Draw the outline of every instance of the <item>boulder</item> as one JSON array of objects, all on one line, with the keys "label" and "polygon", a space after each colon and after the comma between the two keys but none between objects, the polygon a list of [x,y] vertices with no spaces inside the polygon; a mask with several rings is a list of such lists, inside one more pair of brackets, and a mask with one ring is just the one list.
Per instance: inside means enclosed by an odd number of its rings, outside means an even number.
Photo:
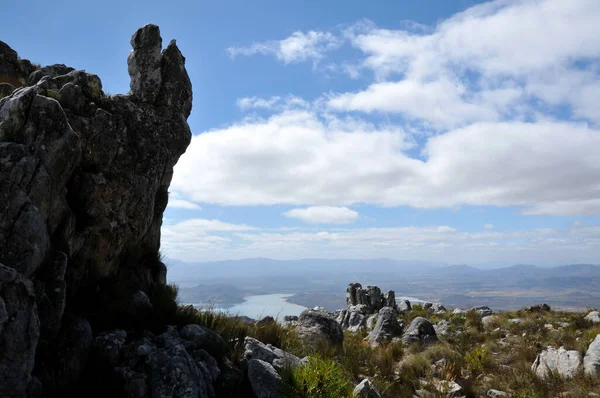
[{"label": "boulder", "polygon": [[571,378],[579,371],[581,364],[581,358],[579,352],[575,350],[567,350],[563,347],[560,347],[557,351],[554,347],[550,346],[538,355],[531,368],[539,378],[546,378],[549,372],[555,373],[564,378]]},{"label": "boulder", "polygon": [[442,320],[435,324],[434,327],[435,330],[437,335],[442,336],[449,334],[450,322],[446,320]]},{"label": "boulder", "polygon": [[489,307],[485,306],[478,306],[470,308],[470,311],[473,311],[478,314],[480,318],[485,318],[483,317],[489,316],[493,314],[492,310]]},{"label": "boulder", "polygon": [[36,296],[34,290],[33,283],[27,278],[13,269],[0,264],[0,396],[20,396],[25,394],[32,379],[31,372],[34,367],[36,350],[40,333],[40,327],[35,300]]},{"label": "boulder", "polygon": [[453,310],[452,315],[453,316],[458,317],[462,317],[466,316],[467,312],[468,311],[458,308],[457,308]]},{"label": "boulder", "polygon": [[397,302],[397,310],[400,312],[407,312],[411,311],[411,304],[409,300],[401,300]]},{"label": "boulder", "polygon": [[330,344],[331,346],[340,348],[342,347],[344,335],[341,327],[332,316],[325,312],[308,309],[302,312],[299,317],[296,332],[300,339],[309,344],[315,344],[319,341],[324,341]]},{"label": "boulder", "polygon": [[524,310],[530,312],[547,312],[551,311],[551,307],[548,304],[544,303],[542,304],[538,304],[526,307]]},{"label": "boulder", "polygon": [[381,398],[381,396],[377,390],[370,381],[369,379],[364,379],[353,389],[353,398]]},{"label": "boulder", "polygon": [[218,334],[212,330],[196,324],[191,324],[183,327],[180,332],[180,336],[184,339],[193,342],[195,346],[195,349],[204,349],[210,354],[218,358],[221,358],[225,352],[226,348],[223,338]]},{"label": "boulder", "polygon": [[600,335],[599,333],[589,346],[584,357],[583,362],[584,370],[586,374],[593,375],[595,376],[600,375]]},{"label": "boulder", "polygon": [[499,318],[495,315],[488,315],[490,316],[486,316],[481,319],[482,324],[487,327],[488,326],[489,326]]},{"label": "boulder", "polygon": [[148,366],[150,375],[149,380],[150,389],[152,396],[161,397],[199,397],[206,398],[215,396],[213,385],[210,380],[210,375],[202,372],[197,366],[195,361],[186,350],[183,345],[179,344],[171,347],[154,351],[148,357],[146,364]]},{"label": "boulder", "polygon": [[486,394],[486,397],[491,398],[497,398],[508,397],[509,395],[505,392],[499,390],[493,389],[489,389]]},{"label": "boulder", "polygon": [[385,342],[389,342],[394,338],[402,336],[402,328],[397,319],[397,313],[395,309],[391,307],[384,307],[379,312],[376,325],[375,326],[369,335],[368,339],[370,346],[377,346]]},{"label": "boulder", "polygon": [[118,366],[121,360],[122,354],[122,349],[127,337],[127,333],[122,330],[116,330],[103,333],[96,337],[93,345],[94,359],[96,361],[100,361],[105,363],[112,367]]},{"label": "boulder", "polygon": [[257,398],[283,398],[283,396],[280,392],[280,387],[282,380],[281,378],[273,366],[266,362],[259,359],[251,359],[248,363],[248,378],[251,384],[252,390]]},{"label": "boulder", "polygon": [[427,309],[430,311],[435,313],[436,314],[442,314],[446,312],[446,309],[442,304],[438,303],[432,303]]},{"label": "boulder", "polygon": [[258,359],[266,362],[274,366],[275,368],[280,369],[286,366],[295,367],[300,366],[303,362],[301,359],[294,355],[280,349],[270,344],[266,345],[258,340],[247,336],[245,339],[244,351],[244,355],[247,360]]},{"label": "boulder", "polygon": [[596,311],[592,311],[585,316],[585,319],[591,322],[596,323],[600,323],[600,312]]},{"label": "boulder", "polygon": [[402,337],[402,342],[406,345],[420,342],[421,343],[427,343],[437,341],[437,335],[435,329],[431,323],[426,319],[422,317],[416,317],[411,323],[407,329],[404,333]]}]

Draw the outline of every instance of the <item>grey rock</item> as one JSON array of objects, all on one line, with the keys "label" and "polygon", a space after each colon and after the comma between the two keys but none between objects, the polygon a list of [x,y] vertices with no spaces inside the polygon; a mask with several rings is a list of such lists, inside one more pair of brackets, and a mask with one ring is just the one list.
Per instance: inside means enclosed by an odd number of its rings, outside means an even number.
[{"label": "grey rock", "polygon": [[127,338],[127,333],[121,329],[109,332],[103,333],[96,337],[93,344],[93,352],[96,360],[104,362],[111,366],[118,366],[121,359],[123,346]]},{"label": "grey rock", "polygon": [[293,316],[288,315],[284,316],[284,321],[287,322],[291,322],[298,321],[298,316]]},{"label": "grey rock", "polygon": [[487,397],[490,398],[497,398],[508,397],[508,394],[505,392],[499,390],[493,389],[489,389],[486,394]]},{"label": "grey rock", "polygon": [[248,362],[248,377],[253,391],[257,398],[284,398],[279,391],[282,380],[281,378],[273,366],[266,362],[259,359],[253,359]]},{"label": "grey rock", "polygon": [[368,379],[364,379],[353,389],[353,398],[381,398],[381,396],[377,390],[373,385]]},{"label": "grey rock", "polygon": [[467,312],[468,311],[458,308],[457,308],[453,310],[452,315],[453,316],[458,317],[462,317],[466,316]]},{"label": "grey rock", "polygon": [[538,304],[526,307],[525,310],[531,312],[546,312],[551,311],[551,307],[548,304],[544,303],[542,304]]},{"label": "grey rock", "polygon": [[538,355],[531,368],[539,378],[546,378],[550,372],[555,373],[564,378],[571,378],[579,371],[581,364],[581,358],[579,352],[575,350],[567,350],[563,347],[560,347],[557,351],[554,347],[550,346]]},{"label": "grey rock", "polygon": [[151,393],[153,397],[215,397],[214,387],[210,381],[210,374],[205,374],[199,369],[194,360],[185,349],[183,345],[179,344],[168,348],[158,350],[152,353],[148,358],[147,365],[150,369],[150,379],[149,381]]},{"label": "grey rock", "polygon": [[484,316],[481,320],[481,321],[484,326],[488,326],[498,319],[498,317],[494,315],[487,315],[489,316]]},{"label": "grey rock", "polygon": [[216,358],[220,358],[224,355],[226,347],[225,348],[225,343],[221,336],[215,332],[209,329],[196,324],[191,324],[183,327],[180,332],[181,337],[194,343],[196,349],[203,349]]},{"label": "grey rock", "polygon": [[379,314],[371,314],[367,319],[365,323],[368,330],[372,330],[375,326],[377,321],[378,315]]},{"label": "grey rock", "polygon": [[325,312],[308,309],[302,312],[299,317],[296,332],[299,338],[309,344],[315,344],[320,340],[325,341],[334,347],[340,348],[342,347],[344,335],[341,327],[332,316]]},{"label": "grey rock", "polygon": [[412,321],[410,325],[404,333],[402,337],[402,342],[405,344],[410,344],[419,342],[423,343],[427,343],[437,341],[437,335],[435,330],[432,324],[426,319],[422,317],[417,317]]},{"label": "grey rock", "polygon": [[162,84],[161,65],[161,59],[162,39],[160,35],[159,27],[155,25],[149,24],[137,30],[131,39],[131,44],[133,49],[128,58],[128,70],[131,77],[130,89],[132,93],[143,102],[153,103],[156,99]]},{"label": "grey rock", "polygon": [[384,296],[384,300],[383,304],[384,308],[385,306],[395,308],[397,308],[397,305],[395,297],[395,293],[393,290],[389,290]]},{"label": "grey rock", "polygon": [[422,304],[424,310],[425,309],[430,309],[433,305],[434,304],[430,302],[426,302]]},{"label": "grey rock", "polygon": [[443,336],[449,334],[450,322],[446,320],[442,320],[435,324],[434,327],[435,331],[438,336]]},{"label": "grey rock", "polygon": [[245,358],[249,360],[252,359],[259,359],[272,365],[279,370],[285,366],[295,367],[301,365],[301,359],[296,356],[271,345],[270,344],[266,345],[261,342],[260,341],[250,337],[245,338],[244,352]]},{"label": "grey rock", "polygon": [[600,375],[600,335],[599,333],[589,346],[584,357],[583,362],[584,370],[586,374],[593,375],[595,376]]},{"label": "grey rock", "polygon": [[127,367],[115,367],[113,370],[123,391],[123,396],[130,398],[144,398],[148,396],[149,390],[147,382],[147,375],[144,373],[137,372]]},{"label": "grey rock", "polygon": [[0,396],[21,396],[25,394],[31,381],[31,372],[34,366],[36,350],[40,333],[40,328],[36,305],[34,288],[31,281],[14,270],[0,264]]},{"label": "grey rock", "polygon": [[431,307],[430,305],[427,309],[430,311],[435,313],[436,314],[442,314],[446,312],[446,309],[442,304],[438,303],[431,303]]},{"label": "grey rock", "polygon": [[377,346],[385,342],[391,341],[393,338],[402,336],[402,328],[397,319],[397,311],[391,307],[384,307],[379,312],[377,323],[369,335],[369,344],[372,346]]},{"label": "grey rock", "polygon": [[585,319],[591,322],[596,323],[600,323],[600,312],[596,311],[592,311],[585,316]]},{"label": "grey rock", "polygon": [[518,318],[511,318],[513,319],[509,319],[508,322],[514,324],[520,324],[524,321],[522,319]]},{"label": "grey rock", "polygon": [[492,315],[493,313],[491,309],[489,307],[485,306],[477,306],[471,308],[470,311],[475,311],[481,318]]},{"label": "grey rock", "polygon": [[151,311],[153,307],[147,295],[142,290],[138,290],[133,293],[131,300],[131,310],[133,314],[139,314],[139,313],[143,314],[147,313]]},{"label": "grey rock", "polygon": [[202,371],[205,374],[209,376],[210,382],[214,384],[218,379],[221,374],[221,371],[216,360],[205,351],[200,349],[193,352],[191,354],[197,365]]},{"label": "grey rock", "polygon": [[403,312],[407,312],[411,311],[412,307],[410,301],[408,300],[401,300],[397,303],[397,307],[398,311]]},{"label": "grey rock", "polygon": [[353,312],[349,314],[348,321],[348,325],[347,327],[349,331],[354,333],[361,329],[365,327],[366,317],[366,316],[359,312]]},{"label": "grey rock", "polygon": [[54,260],[46,270],[46,274],[44,280],[38,279],[34,281],[36,292],[38,312],[41,328],[41,334],[45,340],[49,340],[55,337],[59,331],[66,304],[66,291],[67,285],[64,279],[68,261],[65,253],[61,252],[56,252]]}]

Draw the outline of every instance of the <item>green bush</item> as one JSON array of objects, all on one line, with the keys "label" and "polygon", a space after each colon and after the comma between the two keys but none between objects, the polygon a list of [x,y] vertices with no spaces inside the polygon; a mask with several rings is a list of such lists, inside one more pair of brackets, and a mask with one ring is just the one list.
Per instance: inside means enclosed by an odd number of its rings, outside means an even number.
[{"label": "green bush", "polygon": [[486,347],[477,347],[472,350],[466,354],[465,359],[465,364],[467,368],[471,373],[478,374],[482,373],[485,369],[489,368],[493,361],[491,355]]},{"label": "green bush", "polygon": [[337,398],[350,397],[353,385],[340,365],[335,361],[331,359],[324,359],[317,357],[309,357],[307,364],[292,370],[283,370],[282,375],[283,382],[282,384],[283,396],[298,398]]}]

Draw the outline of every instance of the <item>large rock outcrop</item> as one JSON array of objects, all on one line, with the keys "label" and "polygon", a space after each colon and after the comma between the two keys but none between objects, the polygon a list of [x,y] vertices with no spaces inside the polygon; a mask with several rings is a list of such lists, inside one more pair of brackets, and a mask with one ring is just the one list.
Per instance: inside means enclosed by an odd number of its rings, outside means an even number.
[{"label": "large rock outcrop", "polygon": [[379,312],[376,324],[369,335],[369,344],[372,346],[377,346],[383,343],[392,341],[393,339],[398,338],[398,341],[402,334],[402,326],[397,319],[397,311],[391,307],[383,307]]},{"label": "large rock outcrop", "polygon": [[[90,350],[91,335],[130,322],[155,322],[153,299],[166,283],[166,268],[158,256],[162,216],[168,201],[168,189],[176,162],[190,144],[191,134],[187,121],[192,105],[192,87],[185,68],[185,60],[173,40],[162,52],[162,41],[157,25],[145,25],[134,34],[131,41],[133,48],[128,60],[132,91],[124,95],[106,96],[98,76],[59,64],[37,68],[0,41],[0,202],[0,328],[0,395],[24,396],[30,382],[39,387],[39,377],[46,395],[61,395],[77,382]],[[133,309],[149,311],[138,319],[130,316]],[[76,337],[74,346],[59,343]],[[60,363],[67,370],[55,371]]]},{"label": "large rock outcrop", "polygon": [[[364,289],[360,283],[350,283],[347,289],[347,295],[346,300],[347,304],[347,308],[340,311],[337,321],[344,328],[354,332],[364,328],[372,326],[367,324],[368,316],[373,314],[377,314],[382,308],[387,307],[394,309],[398,308],[395,297],[395,293],[392,289],[385,294],[383,294],[378,286],[368,286]],[[411,303],[408,303],[409,308]]]},{"label": "large rock outcrop", "polygon": [[585,373],[591,375],[595,376],[600,375],[600,334],[598,334],[588,348],[584,357],[583,362],[584,369]]},{"label": "large rock outcrop", "polygon": [[437,335],[434,327],[426,318],[420,317],[416,317],[411,323],[404,333],[402,337],[402,342],[406,345],[414,343],[429,343],[437,341]]},{"label": "large rock outcrop", "polygon": [[341,349],[343,344],[344,337],[342,328],[338,322],[326,312],[312,309],[307,309],[300,314],[296,328],[296,332],[299,338],[308,344],[314,345],[323,342],[327,343],[331,346]]},{"label": "large rock outcrop", "polygon": [[549,376],[549,373],[554,373],[565,378],[571,378],[578,372],[581,366],[581,357],[578,351],[574,350],[567,350],[562,346],[558,350],[554,347],[550,346],[548,348],[540,353],[532,365],[531,370],[540,378],[545,378]]}]

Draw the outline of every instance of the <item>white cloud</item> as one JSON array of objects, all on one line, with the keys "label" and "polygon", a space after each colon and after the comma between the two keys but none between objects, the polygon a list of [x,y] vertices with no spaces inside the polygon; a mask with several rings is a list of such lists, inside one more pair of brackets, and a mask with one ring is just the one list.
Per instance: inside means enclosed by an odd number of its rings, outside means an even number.
[{"label": "white cloud", "polygon": [[600,252],[600,227],[575,227],[567,230],[553,229],[535,229],[520,231],[490,231],[467,233],[445,225],[425,227],[359,228],[334,228],[304,231],[294,230],[267,231],[261,230],[235,232],[225,235],[196,234],[193,239],[183,239],[196,230],[182,229],[180,237],[172,232],[173,227],[163,227],[163,247],[167,256],[190,261],[259,257],[286,259],[303,258],[379,258],[383,257],[461,263],[487,263],[492,258],[507,265],[513,262],[531,262],[541,264],[556,264],[574,262],[595,262]]},{"label": "white cloud", "polygon": [[484,229],[489,230],[494,229],[494,225],[492,224],[485,224],[484,227]]},{"label": "white cloud", "polygon": [[[365,20],[336,35],[330,32],[296,32],[285,40],[256,43],[249,47],[229,49],[232,55],[269,54],[286,63],[320,59],[345,42],[355,46],[363,58],[331,64],[332,69],[346,67],[355,78],[359,68],[373,71],[374,80],[357,92],[326,93],[312,103],[293,95],[267,98],[248,97],[238,100],[239,108],[269,110],[268,118],[251,117],[230,126],[197,134],[175,169],[172,188],[184,200],[232,205],[347,206],[360,203],[421,208],[454,208],[462,205],[485,206],[514,206],[527,215],[579,215],[600,214],[600,129],[600,95],[600,3],[596,0],[565,1],[561,0],[497,0],[472,7],[429,28],[404,22],[400,29],[382,29]],[[197,179],[197,170],[204,170],[203,179]],[[555,111],[565,105],[567,110]]]},{"label": "white cloud", "polygon": [[355,222],[358,219],[359,213],[346,207],[318,206],[314,206],[306,208],[296,208],[283,213],[284,217],[293,218],[309,223],[338,224],[346,224]]},{"label": "white cloud", "polygon": [[227,50],[232,58],[242,55],[248,56],[255,55],[274,55],[277,59],[286,64],[306,61],[311,60],[315,62],[320,60],[328,52],[338,47],[342,44],[339,38],[329,32],[310,31],[305,33],[298,31],[285,39],[254,43],[250,46],[246,47],[229,47]]},{"label": "white cloud", "polygon": [[[322,118],[308,111],[287,111],[269,118],[204,133],[193,137],[192,143],[175,168],[171,189],[195,202],[205,202],[226,205],[346,205],[368,203],[389,206],[405,205],[420,208],[436,208],[469,205],[524,206],[528,214],[590,214],[599,212],[596,199],[600,191],[600,159],[596,156],[600,145],[600,132],[581,124],[558,122],[530,123],[512,122],[475,124],[429,138],[422,149],[423,160],[407,155],[412,143],[401,129],[388,126],[379,127],[352,119]],[[208,170],[201,180],[196,178],[196,170]]]},{"label": "white cloud", "polygon": [[198,204],[188,201],[180,199],[170,199],[168,202],[168,208],[179,208],[183,209],[200,210],[201,208]]}]

